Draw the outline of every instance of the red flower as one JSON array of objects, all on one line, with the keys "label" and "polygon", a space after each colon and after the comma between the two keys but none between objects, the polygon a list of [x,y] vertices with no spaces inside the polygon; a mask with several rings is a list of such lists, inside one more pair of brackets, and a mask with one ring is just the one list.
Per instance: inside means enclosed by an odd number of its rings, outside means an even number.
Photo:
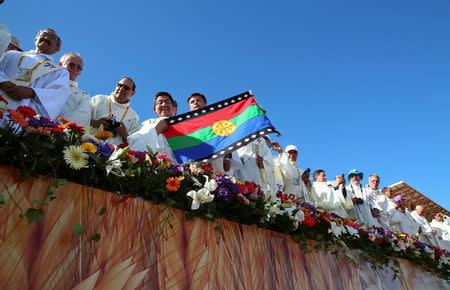
[{"label": "red flower", "polygon": [[3,119],[3,111],[0,111],[0,119]]},{"label": "red flower", "polygon": [[204,171],[208,173],[212,173],[213,169],[212,165],[210,163],[202,162],[201,161],[200,166]]},{"label": "red flower", "polygon": [[122,143],[117,146],[117,148],[125,148],[129,146],[130,145],[126,142],[124,143]]},{"label": "red flower", "polygon": [[33,118],[36,114],[36,113],[31,107],[25,106],[19,106],[16,110],[25,118],[29,118],[29,119]]},{"label": "red flower", "polygon": [[50,131],[58,133],[62,133],[63,132],[63,128],[57,127],[58,128],[49,127],[45,127],[44,130]]},{"label": "red flower", "polygon": [[313,217],[309,216],[305,216],[305,218],[303,222],[302,223],[307,226],[311,227],[315,225],[316,222]]},{"label": "red flower", "polygon": [[153,160],[152,161],[152,166],[156,166],[155,167],[159,165],[159,162],[155,159]]},{"label": "red flower", "polygon": [[64,123],[66,123],[71,122],[67,119],[62,117],[60,117],[57,119],[63,122]]},{"label": "red flower", "polygon": [[144,162],[146,157],[146,154],[143,154],[143,153],[139,155],[138,158],[138,164],[140,164]]},{"label": "red flower", "polygon": [[239,188],[239,192],[242,194],[246,192],[246,187],[243,185],[239,183],[237,183],[237,184]]},{"label": "red flower", "polygon": [[23,127],[27,127],[28,126],[28,122],[18,111],[14,110],[10,109],[12,110],[9,110],[10,114],[10,118],[14,123],[19,124]]},{"label": "red flower", "polygon": [[255,192],[255,188],[253,184],[247,181],[245,181],[245,185],[247,189],[247,191],[253,193],[251,192]]},{"label": "red flower", "polygon": [[0,101],[2,101],[6,104],[8,104],[8,101],[6,99],[5,100],[1,94],[0,97]]}]

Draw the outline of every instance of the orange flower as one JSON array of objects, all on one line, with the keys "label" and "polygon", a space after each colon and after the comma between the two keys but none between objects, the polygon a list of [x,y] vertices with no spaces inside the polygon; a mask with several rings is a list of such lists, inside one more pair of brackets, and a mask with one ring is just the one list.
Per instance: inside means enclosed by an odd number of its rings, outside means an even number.
[{"label": "orange flower", "polygon": [[29,133],[42,135],[49,136],[50,136],[50,133],[42,128],[43,127],[40,127],[37,129],[31,127],[27,127],[25,130]]},{"label": "orange flower", "polygon": [[67,123],[70,121],[66,119],[67,118],[59,117],[58,120],[62,121],[63,123]]},{"label": "orange flower", "polygon": [[166,188],[170,191],[176,191],[178,190],[180,186],[180,181],[176,178],[172,177],[166,180],[166,183],[167,181]]},{"label": "orange flower", "polygon": [[101,132],[97,132],[94,136],[99,139],[104,140],[108,139],[114,136],[113,135],[111,132],[107,131],[99,131]]},{"label": "orange flower", "polygon": [[28,122],[20,113],[15,110],[11,110],[13,109],[9,110],[11,119],[14,123],[19,124],[23,127],[27,127],[28,126]]}]

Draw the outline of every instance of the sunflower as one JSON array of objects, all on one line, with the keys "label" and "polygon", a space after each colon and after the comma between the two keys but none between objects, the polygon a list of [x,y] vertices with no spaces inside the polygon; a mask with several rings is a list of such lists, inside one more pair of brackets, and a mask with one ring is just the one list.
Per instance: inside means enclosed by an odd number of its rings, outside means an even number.
[{"label": "sunflower", "polygon": [[104,140],[108,139],[114,136],[113,135],[111,132],[107,131],[99,131],[101,132],[97,132],[94,136],[99,139]]},{"label": "sunflower", "polygon": [[82,147],[84,151],[92,153],[94,153],[98,150],[97,149],[94,144],[90,143],[91,142],[88,142],[81,144],[81,148]]},{"label": "sunflower", "polygon": [[177,178],[171,177],[166,180],[166,188],[170,191],[176,191],[178,190],[180,186],[180,182]]},{"label": "sunflower", "polygon": [[78,146],[76,146],[72,145],[68,147],[63,151],[64,155],[64,159],[67,165],[69,165],[72,169],[79,170],[79,169],[87,167],[88,163],[88,155],[83,152],[83,148]]}]

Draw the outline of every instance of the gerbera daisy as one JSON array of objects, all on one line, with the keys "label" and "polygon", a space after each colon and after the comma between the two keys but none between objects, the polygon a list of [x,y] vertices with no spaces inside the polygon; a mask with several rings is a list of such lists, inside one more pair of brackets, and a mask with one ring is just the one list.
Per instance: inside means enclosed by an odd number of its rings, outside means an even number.
[{"label": "gerbera daisy", "polygon": [[67,123],[70,121],[68,119],[61,117],[59,117],[58,120],[64,122],[62,123]]},{"label": "gerbera daisy", "polygon": [[29,118],[29,119],[33,118],[36,114],[36,113],[31,107],[25,106],[19,106],[16,110],[25,118]]},{"label": "gerbera daisy", "polygon": [[87,167],[88,163],[88,155],[84,153],[83,148],[78,146],[70,145],[72,146],[67,147],[63,152],[64,156],[64,159],[67,165],[69,165],[72,169],[79,170],[79,169]]},{"label": "gerbera daisy", "polygon": [[166,188],[170,191],[176,191],[178,190],[180,186],[180,182],[177,178],[171,177],[166,180]]},{"label": "gerbera daisy", "polygon": [[88,142],[81,144],[81,148],[82,147],[84,151],[92,153],[96,153],[97,151],[97,149],[94,144],[90,143],[91,142]]},{"label": "gerbera daisy", "polygon": [[101,132],[97,132],[94,136],[99,139],[104,140],[108,139],[114,136],[113,135],[111,132],[107,131],[99,131]]},{"label": "gerbera daisy", "polygon": [[10,114],[10,118],[14,123],[19,124],[23,127],[27,127],[28,126],[28,122],[18,111],[14,110],[10,109],[12,110],[9,110]]},{"label": "gerbera daisy", "polygon": [[44,135],[46,136],[50,136],[50,132],[47,131],[40,127],[41,128],[36,129],[31,127],[28,127],[24,130],[26,130],[26,132],[34,134]]}]

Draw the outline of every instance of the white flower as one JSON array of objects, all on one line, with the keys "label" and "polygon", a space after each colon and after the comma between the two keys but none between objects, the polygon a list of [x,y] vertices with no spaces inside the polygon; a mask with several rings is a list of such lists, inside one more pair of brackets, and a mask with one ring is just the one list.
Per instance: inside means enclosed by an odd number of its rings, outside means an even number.
[{"label": "white flower", "polygon": [[210,202],[214,199],[214,195],[210,193],[210,192],[207,188],[203,188],[197,191],[193,190],[192,190],[187,193],[187,196],[189,196],[193,199],[191,207],[192,210],[195,210],[199,208],[202,203],[206,203]]},{"label": "white flower", "polygon": [[356,237],[360,237],[357,229],[354,228],[349,226],[345,225],[347,232],[351,235]]},{"label": "white flower", "polygon": [[229,179],[231,182],[235,184],[236,182],[236,178],[233,176],[225,176],[225,178]]},{"label": "white flower", "polygon": [[293,225],[294,223],[295,228],[298,228],[299,223],[303,222],[305,220],[304,213],[300,208],[294,216]]},{"label": "white flower", "polygon": [[211,192],[215,191],[217,188],[217,184],[215,180],[213,179],[209,180],[209,177],[205,175],[203,176],[206,178],[206,182],[205,183],[204,188],[209,190]]},{"label": "white flower", "polygon": [[88,164],[88,155],[84,153],[84,149],[81,147],[72,145],[63,150],[64,158],[64,159],[67,165],[69,165],[72,169],[79,170],[82,168],[86,168]]},{"label": "white flower", "polygon": [[335,222],[331,222],[331,227],[328,231],[328,233],[332,233],[335,237],[339,238],[341,236],[342,232],[342,228],[339,226],[337,226]]},{"label": "white flower", "polygon": [[106,162],[106,168],[107,174],[108,176],[111,171],[114,175],[119,176],[125,176],[125,175],[121,169],[121,165],[122,165],[120,158],[125,153],[129,150],[129,146],[125,148],[114,151]]}]

